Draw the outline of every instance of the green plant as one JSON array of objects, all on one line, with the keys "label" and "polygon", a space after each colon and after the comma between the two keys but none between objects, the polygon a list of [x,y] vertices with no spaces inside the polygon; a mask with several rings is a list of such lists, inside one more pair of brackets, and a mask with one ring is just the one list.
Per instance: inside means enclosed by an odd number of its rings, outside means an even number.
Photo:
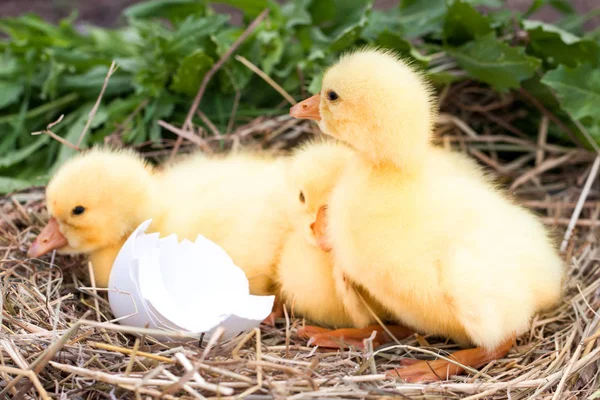
[{"label": "green plant", "polygon": [[[125,144],[139,144],[149,140],[156,142],[174,136],[156,123],[163,119],[180,126],[204,76],[245,29],[231,25],[226,16],[215,13],[206,2],[192,0],[155,0],[138,4],[124,11],[126,25],[123,29],[77,28],[74,16],[53,26],[32,15],[0,19],[0,29],[9,36],[0,45],[0,193],[44,183],[53,170],[75,151],[43,135],[31,136],[31,132],[40,130],[64,113],[65,119],[52,129],[67,141],[76,142],[100,91],[111,62],[115,60],[119,67],[109,80],[104,97],[82,146],[99,142],[118,129]],[[398,8],[385,12],[373,10],[371,0],[294,0],[282,5],[270,0],[220,0],[243,10],[246,24],[267,8],[270,14],[236,51],[270,76],[292,95],[299,95],[302,89],[312,93],[318,91],[322,71],[342,52],[356,46],[368,44],[395,49],[424,68],[435,83],[442,86],[469,79],[491,87],[502,94],[512,90],[525,90],[581,138],[585,129],[600,143],[600,119],[596,111],[600,105],[600,36],[597,31],[584,33],[581,27],[587,16],[576,16],[566,0],[536,0],[525,14],[506,12],[500,0],[403,0]],[[225,131],[238,91],[241,95],[236,118],[284,113],[277,107],[282,98],[270,86],[231,56],[211,80],[199,108],[221,131]],[[548,2],[565,14],[556,26],[528,19],[532,11]],[[564,137],[559,129],[551,132],[561,141]],[[477,8],[484,5],[491,10],[484,15]],[[193,123],[204,124],[198,117]]]}]

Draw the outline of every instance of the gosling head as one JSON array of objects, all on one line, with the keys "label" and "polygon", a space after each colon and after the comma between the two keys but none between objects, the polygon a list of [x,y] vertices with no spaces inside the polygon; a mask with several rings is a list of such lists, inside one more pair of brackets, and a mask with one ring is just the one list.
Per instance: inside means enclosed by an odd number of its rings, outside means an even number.
[{"label": "gosling head", "polygon": [[328,69],[324,76],[320,93],[291,108],[290,113],[293,117],[317,120],[324,133],[346,142],[377,164],[390,162],[400,167],[408,167],[411,162],[417,161],[430,143],[432,127],[435,115],[432,96],[432,89],[415,69],[400,59],[398,55],[390,51],[366,48],[344,55],[339,61]]},{"label": "gosling head", "polygon": [[49,222],[32,244],[28,252],[29,257],[38,257],[55,249],[61,254],[87,254],[105,247],[121,243],[148,215],[147,210],[152,201],[151,169],[141,158],[131,151],[118,151],[96,148],[75,157],[63,165],[57,172],[47,187],[46,194],[47,207],[50,215]]},{"label": "gosling head", "polygon": [[290,210],[293,223],[303,233],[306,240],[316,246],[320,246],[319,239],[324,232],[320,232],[321,228],[319,217],[322,217],[330,196],[344,169],[353,152],[350,148],[343,144],[330,140],[316,140],[308,143],[299,148],[293,155],[288,172]]}]

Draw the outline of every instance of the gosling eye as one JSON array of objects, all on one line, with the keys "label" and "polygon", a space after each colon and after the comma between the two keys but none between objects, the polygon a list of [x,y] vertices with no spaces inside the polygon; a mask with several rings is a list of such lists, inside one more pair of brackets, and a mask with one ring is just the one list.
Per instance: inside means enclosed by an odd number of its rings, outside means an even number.
[{"label": "gosling eye", "polygon": [[83,206],[77,205],[79,206],[74,207],[72,211],[73,215],[80,215],[84,213],[85,209]]},{"label": "gosling eye", "polygon": [[335,91],[331,90],[327,92],[327,97],[329,101],[335,101],[339,99],[339,97],[337,93]]},{"label": "gosling eye", "polygon": [[305,197],[302,191],[300,191],[299,195],[299,199],[301,203],[305,203]]}]

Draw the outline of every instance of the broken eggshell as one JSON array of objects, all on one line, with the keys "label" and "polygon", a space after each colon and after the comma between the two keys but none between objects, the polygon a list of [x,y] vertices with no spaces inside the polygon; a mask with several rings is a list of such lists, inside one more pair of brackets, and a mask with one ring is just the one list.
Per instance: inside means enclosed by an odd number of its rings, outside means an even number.
[{"label": "broken eggshell", "polygon": [[176,235],[160,238],[159,233],[144,233],[153,220],[146,220],[130,235],[117,256],[110,275],[108,297],[113,314],[123,325],[154,328],[165,331],[165,336],[160,338],[168,340],[168,331],[187,332],[197,337],[203,334],[211,334],[220,326],[225,329],[223,339],[228,339],[257,326],[270,314],[275,296],[254,296],[249,294],[249,283],[244,273],[221,247],[200,235],[195,242],[185,240],[179,242]]}]

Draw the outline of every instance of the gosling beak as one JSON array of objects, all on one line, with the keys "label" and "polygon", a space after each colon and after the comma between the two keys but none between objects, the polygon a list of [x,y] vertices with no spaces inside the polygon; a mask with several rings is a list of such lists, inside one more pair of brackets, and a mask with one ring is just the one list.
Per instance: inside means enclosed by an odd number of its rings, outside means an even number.
[{"label": "gosling beak", "polygon": [[318,211],[316,219],[310,226],[311,229],[316,239],[317,244],[323,251],[328,252],[332,250],[332,248],[327,239],[326,233],[327,227],[327,218],[326,220],[327,206],[322,206]]},{"label": "gosling beak", "polygon": [[320,94],[317,94],[297,104],[290,108],[290,115],[295,118],[300,119],[306,119],[318,121],[321,119],[319,108],[320,102]]},{"label": "gosling beak", "polygon": [[45,254],[55,249],[61,248],[67,245],[68,243],[66,239],[59,230],[59,226],[57,221],[53,216],[48,222],[48,223],[34,241],[28,251],[28,257],[35,258]]}]

